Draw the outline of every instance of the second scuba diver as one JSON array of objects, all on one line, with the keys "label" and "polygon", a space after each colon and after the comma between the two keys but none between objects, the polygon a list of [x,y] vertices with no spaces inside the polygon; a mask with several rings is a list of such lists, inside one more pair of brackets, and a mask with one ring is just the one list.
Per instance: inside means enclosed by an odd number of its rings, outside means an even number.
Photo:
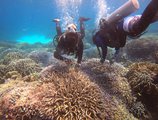
[{"label": "second scuba diver", "polygon": [[71,53],[76,55],[78,65],[79,64],[80,64],[82,60],[83,50],[83,41],[82,41],[85,35],[85,31],[84,22],[85,21],[89,20],[89,18],[80,17],[79,19],[80,25],[80,32],[77,32],[77,28],[75,24],[70,24],[67,26],[67,30],[63,33],[62,34],[61,28],[59,23],[60,21],[61,20],[57,19],[52,20],[56,23],[57,39],[58,45],[57,43],[56,49],[54,53],[54,57],[60,60],[62,60],[68,63],[72,62],[70,61],[72,60],[65,57],[61,55],[66,54],[68,55],[71,54]]},{"label": "second scuba diver", "polygon": [[128,17],[125,19],[120,20],[114,23],[107,23],[109,22],[104,19],[101,19],[100,22],[100,26],[99,31],[97,31],[93,37],[93,41],[96,46],[102,50],[101,58],[100,62],[103,63],[105,61],[107,53],[107,47],[110,47],[115,48],[116,52],[115,50],[114,58],[116,58],[119,52],[119,50],[120,48],[125,46],[127,36],[131,37],[132,38],[136,38],[140,37],[150,24],[157,21],[158,19],[154,19],[156,16],[158,12],[158,0],[152,0],[148,5],[142,14],[143,15],[138,15],[130,17]]}]

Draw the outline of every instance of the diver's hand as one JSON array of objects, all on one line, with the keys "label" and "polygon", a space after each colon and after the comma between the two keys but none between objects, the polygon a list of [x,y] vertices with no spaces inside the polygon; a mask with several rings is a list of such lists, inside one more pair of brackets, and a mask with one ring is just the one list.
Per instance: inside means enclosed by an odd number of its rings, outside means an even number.
[{"label": "diver's hand", "polygon": [[100,62],[101,63],[103,64],[105,60],[103,59],[101,59]]},{"label": "diver's hand", "polygon": [[81,63],[77,63],[76,65],[75,63],[75,67],[79,68],[81,65]]},{"label": "diver's hand", "polygon": [[109,61],[111,65],[112,64],[115,62],[115,59],[113,58]]},{"label": "diver's hand", "polygon": [[68,59],[64,60],[66,64],[72,64],[72,60]]}]

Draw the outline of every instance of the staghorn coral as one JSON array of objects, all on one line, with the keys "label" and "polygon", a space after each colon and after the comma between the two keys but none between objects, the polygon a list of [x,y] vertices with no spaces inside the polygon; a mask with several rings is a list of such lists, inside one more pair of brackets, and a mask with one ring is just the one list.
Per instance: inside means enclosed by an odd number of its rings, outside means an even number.
[{"label": "staghorn coral", "polygon": [[158,65],[158,51],[156,51],[154,55],[156,65],[157,63]]},{"label": "staghorn coral", "polygon": [[117,63],[111,65],[110,63],[106,61],[104,64],[100,64],[98,60],[96,59],[90,59],[92,60],[88,60],[84,66],[83,69],[89,76],[93,78],[93,82],[94,80],[100,87],[101,88],[106,92],[107,92],[112,95],[120,97],[123,101],[129,103],[127,104],[132,104],[133,100],[134,99],[132,95],[130,86],[127,80],[124,76],[127,72],[127,69],[122,66],[123,65],[115,64]]},{"label": "staghorn coral", "polygon": [[127,54],[128,59],[136,61],[142,59],[142,60],[155,61],[154,55],[155,53],[158,49],[158,41],[156,40],[150,39],[152,38],[144,37],[146,38],[142,38],[132,41],[128,42],[125,48],[126,56]]},{"label": "staghorn coral", "polygon": [[9,52],[9,53],[5,55],[3,60],[3,64],[7,65],[8,64],[12,61],[15,61],[20,59],[24,59],[26,57],[24,55],[18,52]]},{"label": "staghorn coral", "polygon": [[23,77],[20,75],[21,74],[16,71],[10,71],[12,72],[7,72],[6,76],[4,77],[6,78],[10,78],[14,80],[19,79],[21,79]]},{"label": "staghorn coral", "polygon": [[53,59],[51,58],[53,58],[52,54],[53,55],[52,53],[44,51],[34,51],[28,54],[28,56],[29,58],[35,61],[35,62],[40,64],[40,63],[44,66],[50,65],[52,63]]},{"label": "staghorn coral", "polygon": [[135,104],[130,108],[130,112],[134,114],[134,116],[136,116],[138,118],[143,118],[143,120],[147,120],[151,118],[152,117],[150,117],[148,112],[144,106],[141,102],[135,102]]},{"label": "staghorn coral", "polygon": [[155,81],[154,77],[158,74],[158,65],[153,63],[145,62],[138,62],[140,63],[135,63],[130,66],[129,67],[129,72],[127,73],[127,77],[131,86],[132,86],[133,90],[140,93],[145,89],[149,90],[147,91],[149,92],[153,89],[151,88],[155,88],[155,90],[157,86],[155,86],[154,81]]},{"label": "staghorn coral", "polygon": [[50,66],[44,69],[41,73],[41,82],[35,81],[37,82],[26,83],[20,84],[15,87],[4,94],[3,95],[0,101],[0,110],[1,114],[0,118],[3,118],[7,120],[21,119],[26,120],[67,120],[76,120],[80,119],[85,120],[125,120],[123,119],[137,120],[133,115],[129,113],[125,106],[119,103],[117,100],[106,93],[103,93],[99,87],[94,83],[90,81],[90,78],[79,69],[69,68],[66,66],[60,65],[62,66]]},{"label": "staghorn coral", "polygon": [[41,67],[32,60],[30,59],[19,59],[21,60],[13,61],[7,66],[7,72],[14,71],[16,71],[21,74],[22,78],[23,77],[32,73],[38,72],[41,71]]},{"label": "staghorn coral", "polygon": [[4,55],[5,57],[8,53],[12,52],[10,53],[15,52],[16,52],[23,55],[27,54],[23,51],[19,49],[13,48],[9,48],[7,49],[6,49],[0,53],[0,58],[3,59],[4,59]]},{"label": "staghorn coral", "polygon": [[31,82],[39,80],[39,73],[33,73],[31,74],[26,76],[22,78],[22,80],[27,82]]},{"label": "staghorn coral", "polygon": [[0,77],[0,84],[1,84],[5,83],[5,79],[4,79]]},{"label": "staghorn coral", "polygon": [[[99,52],[96,46],[92,46],[89,48],[84,50],[83,57],[84,55],[84,57],[89,59],[90,58],[99,58],[100,57]],[[114,51],[112,50],[114,49],[108,48],[107,59],[112,59]]]},{"label": "staghorn coral", "polygon": [[0,64],[0,77],[3,77],[6,73],[6,69],[7,71],[6,66],[7,65],[4,65]]},{"label": "staghorn coral", "polygon": [[[73,69],[67,69],[67,67],[56,67],[50,66],[41,73],[42,80],[46,81],[47,82],[53,82],[55,85],[58,92],[57,91],[56,98],[57,99],[54,104],[51,100],[50,103],[47,103],[46,106],[51,107],[53,106],[53,109],[48,112],[53,113],[53,111],[56,111],[56,116],[55,114],[54,119],[75,119],[73,120],[82,119],[104,119],[109,117],[105,111],[104,104],[104,99],[100,90],[97,86],[89,81],[88,77],[85,76],[84,73],[78,71],[78,72]],[[50,75],[54,79],[49,79],[51,78]]]},{"label": "staghorn coral", "polygon": [[158,108],[155,106],[158,106],[157,102],[158,100],[158,81],[157,77],[158,73],[158,65],[153,63],[147,62],[138,62],[140,63],[135,63],[130,66],[129,67],[129,71],[126,76],[130,84],[133,91],[137,97],[147,108],[147,109],[151,114],[151,119],[158,119],[158,117],[154,114],[157,114],[158,112]]}]

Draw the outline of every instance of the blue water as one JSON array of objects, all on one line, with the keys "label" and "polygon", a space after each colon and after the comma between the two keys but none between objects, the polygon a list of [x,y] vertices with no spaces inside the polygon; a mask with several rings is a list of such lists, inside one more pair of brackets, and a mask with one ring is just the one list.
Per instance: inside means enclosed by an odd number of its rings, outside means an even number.
[{"label": "blue water", "polygon": [[[62,16],[61,12],[63,8],[59,8],[59,5],[56,4],[55,0],[1,0],[0,3],[0,41],[7,41],[16,42],[22,40],[29,40],[30,42],[34,40],[37,42],[40,41],[49,41],[56,34],[55,29],[55,24],[50,21],[54,18],[61,18]],[[94,29],[96,25],[95,26],[95,22],[97,18],[98,9],[96,5],[97,0],[82,0],[82,1],[81,5],[77,8],[78,12],[74,19],[76,20],[76,24],[79,16],[91,17],[90,18],[92,19],[90,21],[86,22],[86,29]],[[108,9],[108,13],[111,13],[125,2],[128,0],[108,0],[106,1]],[[133,14],[141,14],[149,2],[149,0],[139,0],[140,4],[140,9],[136,12]],[[157,31],[158,33],[158,23],[153,23],[155,24],[150,26],[149,31]],[[74,16],[76,14],[74,10]],[[70,8],[69,8],[72,13],[73,9],[72,12]]]}]

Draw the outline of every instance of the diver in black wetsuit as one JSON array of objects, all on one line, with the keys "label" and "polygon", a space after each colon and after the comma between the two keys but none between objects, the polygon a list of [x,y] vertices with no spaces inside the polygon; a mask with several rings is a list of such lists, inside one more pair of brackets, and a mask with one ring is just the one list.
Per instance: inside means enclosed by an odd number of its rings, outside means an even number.
[{"label": "diver in black wetsuit", "polygon": [[114,58],[116,58],[119,52],[119,50],[120,48],[125,46],[126,42],[126,37],[128,36],[133,38],[141,36],[141,35],[147,28],[150,24],[158,20],[154,19],[156,16],[158,12],[158,0],[152,0],[149,4],[144,11],[142,15],[138,15],[131,17],[127,17],[126,19],[118,21],[118,22],[110,24],[104,19],[101,19],[100,22],[100,28],[98,32],[93,36],[93,41],[94,43],[98,48],[101,47],[102,53],[100,62],[103,63],[105,61],[107,53],[107,47],[110,47],[115,48],[116,51],[114,55]]},{"label": "diver in black wetsuit", "polygon": [[55,22],[56,22],[56,28],[58,39],[58,43],[56,49],[56,51],[54,53],[54,57],[60,60],[62,60],[69,63],[70,61],[71,63],[71,60],[67,58],[62,56],[62,54],[67,54],[69,55],[71,53],[75,54],[77,59],[77,63],[80,64],[82,60],[83,50],[83,43],[82,39],[84,38],[85,34],[85,30],[84,23],[82,22],[89,20],[89,18],[80,17],[79,21],[80,23],[80,32],[77,32],[77,30],[76,25],[72,24],[70,24],[67,26],[67,30],[63,33],[61,32],[61,28],[59,22],[61,20],[57,19],[52,20]]}]

